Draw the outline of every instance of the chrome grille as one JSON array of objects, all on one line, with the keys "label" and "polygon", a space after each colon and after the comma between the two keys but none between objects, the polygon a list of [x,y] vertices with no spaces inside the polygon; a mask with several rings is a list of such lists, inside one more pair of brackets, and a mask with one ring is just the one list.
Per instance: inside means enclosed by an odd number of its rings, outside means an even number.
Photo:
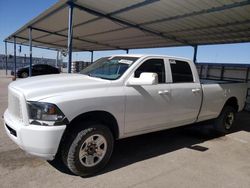
[{"label": "chrome grille", "polygon": [[21,111],[20,100],[17,94],[16,94],[10,89],[9,88],[8,97],[8,110],[11,115],[17,119],[21,121],[22,119],[22,115]]}]

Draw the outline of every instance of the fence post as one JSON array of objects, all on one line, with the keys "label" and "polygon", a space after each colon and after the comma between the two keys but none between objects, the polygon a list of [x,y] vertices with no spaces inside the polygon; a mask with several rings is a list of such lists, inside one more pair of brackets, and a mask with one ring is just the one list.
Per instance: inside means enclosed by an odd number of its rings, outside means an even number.
[{"label": "fence post", "polygon": [[17,65],[16,58],[16,36],[14,36],[14,80],[16,80],[16,63]]},{"label": "fence post", "polygon": [[30,53],[29,51],[30,55],[29,53],[30,57],[28,58],[30,58],[29,67],[29,77],[33,76],[32,75],[32,59],[33,61],[32,56],[32,29],[30,26],[29,31],[29,47]]},{"label": "fence post", "polygon": [[246,71],[246,77],[245,81],[247,84],[248,81],[250,68],[249,66]]},{"label": "fence post", "polygon": [[197,54],[198,46],[196,44],[194,47],[193,61],[195,63],[197,63]]},{"label": "fence post", "polygon": [[220,80],[223,80],[224,76],[224,71],[225,67],[223,65],[221,68]]},{"label": "fence post", "polygon": [[209,69],[209,65],[207,65],[206,68],[205,78],[208,78],[209,74],[208,75]]},{"label": "fence post", "polygon": [[71,73],[72,59],[72,46],[73,30],[73,8],[74,8],[72,4],[69,4],[68,13],[68,71],[66,72]]},{"label": "fence post", "polygon": [[200,75],[200,79],[202,77],[203,65],[200,65],[200,74],[199,72]]},{"label": "fence post", "polygon": [[8,71],[8,63],[7,50],[7,41],[5,41],[5,63],[6,75],[7,77]]}]

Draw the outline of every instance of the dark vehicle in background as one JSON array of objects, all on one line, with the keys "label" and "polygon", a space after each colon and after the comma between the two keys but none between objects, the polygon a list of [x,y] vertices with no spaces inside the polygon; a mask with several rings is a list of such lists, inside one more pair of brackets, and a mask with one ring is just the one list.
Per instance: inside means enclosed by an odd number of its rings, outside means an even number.
[{"label": "dark vehicle in background", "polygon": [[[32,65],[32,76],[42,75],[51,74],[58,74],[60,73],[60,69],[57,68],[50,65],[44,64],[34,64],[36,65]],[[16,71],[16,76],[19,78],[25,78],[29,76],[29,66],[26,66],[21,68]],[[14,75],[14,71],[13,72],[12,70],[11,75]]]}]

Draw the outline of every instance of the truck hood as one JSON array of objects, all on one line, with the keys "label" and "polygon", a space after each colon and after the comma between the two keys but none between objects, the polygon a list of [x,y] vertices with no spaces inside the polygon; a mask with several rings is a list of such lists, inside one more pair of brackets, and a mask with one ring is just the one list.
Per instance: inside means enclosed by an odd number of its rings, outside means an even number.
[{"label": "truck hood", "polygon": [[51,75],[39,76],[28,78],[12,82],[9,86],[9,87],[19,91],[19,92],[23,93],[27,101],[28,100],[32,100],[37,101],[50,97],[54,96],[61,95],[66,92],[71,92],[76,90],[80,90],[96,88],[107,87],[111,82],[111,81],[98,78],[90,77],[86,75],[76,74],[54,74],[56,75]]}]

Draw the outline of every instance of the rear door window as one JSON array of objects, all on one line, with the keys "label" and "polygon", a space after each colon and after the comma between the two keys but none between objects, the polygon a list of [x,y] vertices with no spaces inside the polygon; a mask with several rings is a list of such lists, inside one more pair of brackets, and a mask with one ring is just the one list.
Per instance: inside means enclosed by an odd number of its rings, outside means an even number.
[{"label": "rear door window", "polygon": [[170,64],[172,75],[173,84],[174,83],[187,83],[192,82],[194,81],[192,71],[190,66],[188,62],[176,60],[170,60]]}]

